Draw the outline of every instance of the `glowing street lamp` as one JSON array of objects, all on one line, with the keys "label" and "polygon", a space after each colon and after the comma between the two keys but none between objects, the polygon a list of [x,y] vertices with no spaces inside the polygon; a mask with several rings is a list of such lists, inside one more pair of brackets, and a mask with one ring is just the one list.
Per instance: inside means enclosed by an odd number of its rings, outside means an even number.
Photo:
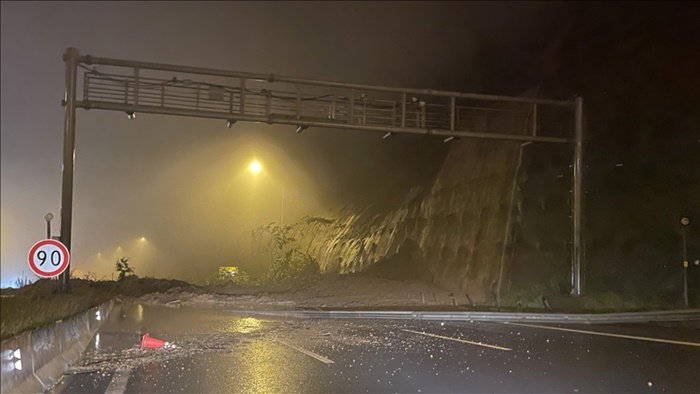
[{"label": "glowing street lamp", "polygon": [[258,174],[262,169],[262,168],[261,164],[257,161],[254,161],[250,163],[249,168],[250,172],[251,172],[254,174]]}]

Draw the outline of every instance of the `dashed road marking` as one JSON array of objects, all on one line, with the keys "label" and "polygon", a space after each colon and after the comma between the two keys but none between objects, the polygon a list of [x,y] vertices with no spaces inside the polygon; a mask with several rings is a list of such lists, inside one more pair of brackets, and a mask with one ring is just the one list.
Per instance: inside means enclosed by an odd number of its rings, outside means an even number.
[{"label": "dashed road marking", "polygon": [[288,343],[278,339],[277,342],[289,347],[302,353],[318,360],[326,364],[332,364],[335,362],[325,357],[313,352],[307,350],[302,348],[297,347]]},{"label": "dashed road marking", "polygon": [[610,333],[566,328],[529,324],[508,322],[503,324],[546,329],[560,331],[579,333],[593,335],[605,336],[619,338],[638,340],[652,342],[680,345],[696,347],[700,347],[700,343],[657,338]]},{"label": "dashed road marking", "polygon": [[454,341],[463,343],[485,347],[500,350],[507,351],[511,351],[512,349],[495,345],[488,344],[480,342],[475,342],[457,338],[443,336],[429,333],[410,330],[406,329],[402,329],[402,331],[441,339]]},{"label": "dashed road marking", "polygon": [[123,370],[117,370],[113,376],[107,389],[105,394],[122,394],[126,391],[126,387],[130,378],[132,369],[128,368]]}]

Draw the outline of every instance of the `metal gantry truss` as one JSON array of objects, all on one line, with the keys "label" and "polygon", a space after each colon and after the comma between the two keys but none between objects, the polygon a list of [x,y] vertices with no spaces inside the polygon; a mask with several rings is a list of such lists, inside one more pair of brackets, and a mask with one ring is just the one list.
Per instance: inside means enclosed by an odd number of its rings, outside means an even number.
[{"label": "metal gantry truss", "polygon": [[[87,56],[81,56],[76,48],[68,48],[64,57],[66,64],[66,78],[63,187],[62,191],[61,240],[70,250],[71,234],[75,120],[75,108],[111,110],[126,112],[130,117],[142,113],[221,119],[229,125],[238,121],[245,121],[297,126],[297,133],[309,127],[335,128],[381,132],[386,137],[401,133],[434,135],[449,139],[462,137],[573,144],[572,253],[571,283],[574,295],[581,294],[582,233],[581,229],[582,201],[581,167],[582,163],[583,115],[582,99],[562,101],[453,92],[428,89],[409,89],[313,80],[289,77]],[[63,280],[65,286],[69,285],[67,273]]]},{"label": "metal gantry truss", "polygon": [[[473,137],[551,142],[566,142],[571,139],[573,127],[573,102],[494,96],[437,91],[428,89],[405,89],[310,80],[296,78],[101,58],[85,56],[79,57],[83,98],[75,103],[78,108],[151,113],[302,126],[327,127],[397,133],[428,134],[461,137]],[[164,77],[164,73],[178,73]]]}]

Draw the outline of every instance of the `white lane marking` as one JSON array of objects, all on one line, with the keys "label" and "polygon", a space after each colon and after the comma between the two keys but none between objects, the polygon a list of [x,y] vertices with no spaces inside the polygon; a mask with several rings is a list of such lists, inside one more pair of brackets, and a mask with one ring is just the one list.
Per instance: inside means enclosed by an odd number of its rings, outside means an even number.
[{"label": "white lane marking", "polygon": [[696,347],[700,347],[700,343],[657,338],[638,336],[592,331],[573,329],[539,325],[507,322],[505,324],[529,327],[546,329],[578,333],[612,337],[654,342],[670,344],[681,345]]},{"label": "white lane marking", "polygon": [[289,347],[302,353],[318,360],[326,364],[332,364],[335,362],[334,361],[315,353],[302,348],[297,347],[288,343],[278,339],[277,342]]},{"label": "white lane marking", "polygon": [[429,333],[410,330],[406,329],[402,329],[402,331],[422,335],[448,340],[480,346],[506,351],[511,351],[512,349],[495,345],[492,345],[480,342],[474,342],[458,338],[447,337]]},{"label": "white lane marking", "polygon": [[132,370],[131,368],[121,370],[117,370],[113,376],[105,394],[122,394],[126,391],[126,387],[130,377]]}]

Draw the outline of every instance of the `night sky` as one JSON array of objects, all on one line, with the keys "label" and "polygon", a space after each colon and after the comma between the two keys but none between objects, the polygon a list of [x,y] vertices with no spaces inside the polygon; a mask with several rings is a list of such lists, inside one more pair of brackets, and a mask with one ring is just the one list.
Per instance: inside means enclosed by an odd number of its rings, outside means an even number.
[{"label": "night sky", "polygon": [[[78,47],[80,54],[370,84],[516,95],[537,86],[547,98],[568,99],[580,94],[587,100],[590,150],[589,191],[595,196],[625,196],[639,188],[677,191],[663,203],[673,208],[657,222],[700,207],[698,107],[700,101],[698,7],[688,3],[613,4],[432,2],[278,2],[96,2],[92,3],[30,2],[2,2],[1,61],[2,287],[27,270],[26,253],[32,244],[45,236],[44,214],[51,211],[58,219],[60,202],[64,75],[63,53],[68,46]],[[77,110],[73,268],[110,278],[116,257],[129,255],[139,275],[190,279],[226,264],[245,265],[252,228],[279,219],[281,184],[286,188],[285,222],[310,214],[325,214],[346,205],[363,206],[374,200],[390,200],[413,185],[428,181],[440,165],[448,147],[439,139],[409,135],[382,141],[381,134],[335,130],[309,130],[298,136],[291,127],[239,123],[229,130],[221,121],[142,115],[130,122],[123,113]],[[639,180],[626,191],[608,170],[624,160],[632,170],[622,178]],[[264,175],[254,179],[244,170],[253,157],[263,162]],[[600,212],[613,208],[613,199],[588,204]],[[645,177],[647,167],[659,172],[653,181]]]}]

